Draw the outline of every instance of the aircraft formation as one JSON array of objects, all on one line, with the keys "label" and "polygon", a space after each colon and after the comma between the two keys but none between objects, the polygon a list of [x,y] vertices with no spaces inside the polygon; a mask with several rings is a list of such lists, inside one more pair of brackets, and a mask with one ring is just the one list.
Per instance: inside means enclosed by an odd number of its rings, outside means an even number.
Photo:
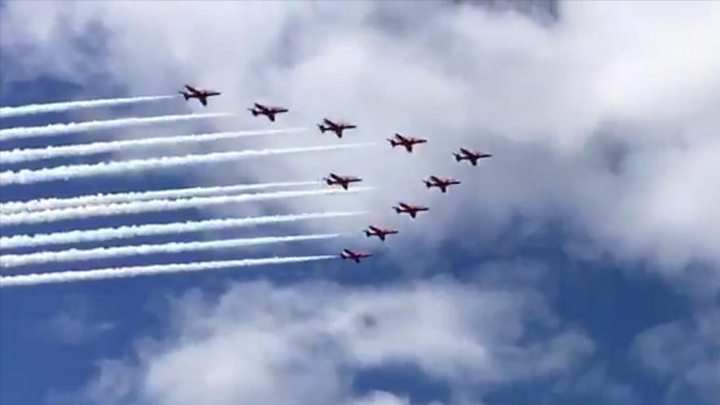
[{"label": "aircraft formation", "polygon": [[[395,133],[393,137],[386,139],[392,148],[401,147],[408,153],[414,153],[417,145],[426,144],[429,140]],[[329,131],[335,134],[337,138],[342,138],[345,130],[356,129],[357,125],[325,118],[317,126],[322,135]],[[457,162],[467,161],[473,166],[477,166],[480,160],[490,158],[493,154],[462,147],[452,155]],[[248,109],[254,116],[265,115],[271,122],[275,122],[278,114],[286,113],[290,110],[284,107],[265,105],[256,102]],[[460,180],[432,175],[422,180],[427,189],[436,188],[442,193],[447,193],[449,186],[462,184]],[[352,183],[358,183],[363,180],[358,177],[331,173],[323,179],[329,187],[339,186],[348,191]],[[203,106],[207,106],[207,97],[220,95],[222,93],[216,91],[199,89],[189,85],[185,85],[185,91],[180,91],[186,100],[197,98]],[[401,202],[391,208],[399,215],[406,214],[413,219],[417,218],[418,213],[429,211],[430,207]],[[363,232],[367,238],[376,237],[382,242],[386,241],[388,235],[398,234],[400,230],[384,228],[380,226],[370,225]],[[368,252],[352,250],[347,248],[340,253],[340,258],[360,263],[361,260],[373,256]]]}]

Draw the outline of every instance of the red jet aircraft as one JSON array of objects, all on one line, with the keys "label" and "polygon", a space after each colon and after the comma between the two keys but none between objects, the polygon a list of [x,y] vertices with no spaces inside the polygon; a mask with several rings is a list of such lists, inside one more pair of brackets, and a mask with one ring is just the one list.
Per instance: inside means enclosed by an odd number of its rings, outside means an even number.
[{"label": "red jet aircraft", "polygon": [[368,253],[362,252],[357,252],[347,249],[345,249],[341,252],[340,257],[344,260],[349,259],[353,260],[357,263],[360,263],[361,259],[365,258],[370,257],[373,255]]},{"label": "red jet aircraft", "polygon": [[288,109],[282,107],[270,106],[263,105],[256,102],[253,107],[248,109],[254,116],[263,115],[267,116],[270,121],[273,122],[275,121],[275,116],[281,113],[285,113],[289,111]]},{"label": "red jet aircraft", "polygon": [[329,186],[338,185],[347,190],[350,184],[350,183],[361,182],[362,180],[361,178],[349,176],[341,176],[330,172],[329,177],[322,178]]},{"label": "red jet aircraft", "polygon": [[433,175],[427,179],[423,180],[427,188],[438,187],[442,193],[447,193],[447,188],[451,185],[457,185],[462,183],[458,180],[449,178],[441,178]]},{"label": "red jet aircraft", "polygon": [[191,86],[186,84],[184,88],[188,91],[179,91],[186,101],[192,98],[197,98],[203,106],[207,106],[207,99],[208,97],[220,95],[222,93],[212,90],[206,90],[195,88]]},{"label": "red jet aircraft", "polygon": [[409,214],[412,218],[416,218],[418,212],[425,211],[429,211],[429,207],[417,206],[411,205],[403,202],[399,202],[398,206],[392,206],[396,213],[400,214],[405,213]]},{"label": "red jet aircraft", "polygon": [[370,225],[368,229],[364,230],[366,237],[377,236],[381,241],[385,241],[387,235],[394,234],[398,234],[399,232],[398,230],[390,229],[385,229]]},{"label": "red jet aircraft", "polygon": [[469,150],[465,148],[461,148],[458,153],[453,153],[455,160],[459,162],[463,160],[469,160],[473,166],[477,166],[478,161],[479,159],[488,158],[492,156],[490,153],[480,152]]},{"label": "red jet aircraft", "polygon": [[324,117],[323,123],[317,125],[321,132],[321,133],[325,133],[327,131],[331,131],[335,133],[338,138],[342,138],[344,130],[357,128],[357,126],[346,123],[340,122],[334,122]]},{"label": "red jet aircraft", "polygon": [[395,137],[393,138],[387,139],[390,143],[393,148],[397,146],[402,146],[406,149],[408,153],[412,153],[413,149],[413,146],[417,144],[426,143],[427,141],[426,139],[411,137],[405,137],[395,132]]}]

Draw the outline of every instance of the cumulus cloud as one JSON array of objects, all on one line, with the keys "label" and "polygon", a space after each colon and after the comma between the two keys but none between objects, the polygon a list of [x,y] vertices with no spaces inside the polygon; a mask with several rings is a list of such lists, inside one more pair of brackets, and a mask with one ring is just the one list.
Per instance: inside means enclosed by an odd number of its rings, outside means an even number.
[{"label": "cumulus cloud", "polygon": [[[292,110],[282,122],[307,125],[325,116],[350,119],[361,126],[349,138],[379,141],[396,131],[430,138],[431,142],[414,155],[405,155],[386,148],[320,158],[294,157],[275,162],[243,164],[242,171],[259,178],[287,173],[313,179],[331,170],[361,175],[385,191],[339,203],[351,208],[373,209],[373,221],[404,225],[388,208],[399,199],[432,204],[433,218],[422,218],[404,232],[413,236],[409,243],[433,246],[446,240],[448,227],[473,231],[491,241],[519,217],[542,222],[561,218],[588,249],[624,260],[644,260],[667,276],[684,278],[683,270],[692,263],[715,268],[720,261],[720,189],[720,114],[720,27],[720,5],[713,2],[563,3],[558,24],[538,25],[516,13],[490,14],[477,7],[435,2],[405,4],[308,2],[263,4],[250,2],[150,3],[139,9],[125,2],[81,2],[68,4],[11,1],[2,10],[2,52],[19,57],[25,72],[48,73],[81,80],[85,73],[100,69],[132,94],[169,91],[187,81],[224,90],[223,96],[213,100],[211,109],[239,110],[258,99],[289,106]],[[496,156],[477,169],[455,164],[448,153],[460,146],[487,148]],[[429,174],[458,176],[466,183],[446,196],[426,193],[419,179]],[[103,44],[99,62],[79,63],[89,58],[69,38],[90,38]],[[322,210],[339,202],[320,200],[306,203]],[[702,273],[720,286],[717,270]],[[31,24],[25,24],[22,15],[36,15]],[[248,125],[258,125],[250,116],[242,119]],[[317,143],[331,141],[317,134]]]},{"label": "cumulus cloud", "polygon": [[97,319],[84,299],[76,297],[72,297],[67,300],[65,307],[56,314],[43,322],[41,328],[47,335],[50,339],[59,341],[61,343],[73,345],[86,343],[115,328],[115,324],[111,322]]},{"label": "cumulus cloud", "polygon": [[355,374],[390,365],[401,365],[414,368],[431,378],[478,396],[503,384],[564,375],[575,369],[594,349],[594,343],[581,333],[558,322],[538,297],[515,291],[487,291],[476,286],[437,280],[392,287],[354,289],[327,283],[308,283],[292,287],[277,287],[265,282],[237,284],[218,297],[204,296],[197,290],[173,301],[167,322],[170,332],[161,340],[144,340],[133,359],[105,361],[99,364],[99,372],[83,393],[89,403],[151,403],[160,405],[261,403],[274,404],[381,405],[410,404],[409,399],[389,392],[360,392],[352,385]]},{"label": "cumulus cloud", "polygon": [[715,404],[720,396],[720,309],[711,308],[696,315],[693,319],[672,322],[654,327],[639,334],[633,344],[633,353],[643,366],[665,385],[665,401],[669,404],[694,403],[703,404]]}]

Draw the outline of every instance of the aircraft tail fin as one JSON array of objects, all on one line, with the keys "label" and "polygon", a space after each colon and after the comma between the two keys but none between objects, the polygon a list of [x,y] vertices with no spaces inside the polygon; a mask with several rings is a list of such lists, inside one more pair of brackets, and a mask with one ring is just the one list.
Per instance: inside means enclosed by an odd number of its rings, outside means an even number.
[{"label": "aircraft tail fin", "polygon": [[253,116],[257,116],[259,114],[258,111],[252,108],[247,108],[249,109],[247,110],[251,112]]},{"label": "aircraft tail fin", "polygon": [[189,100],[189,96],[191,96],[187,93],[182,91],[179,91],[179,94],[183,95],[185,101]]},{"label": "aircraft tail fin", "polygon": [[432,187],[432,183],[426,180],[423,180],[424,183],[428,189]]},{"label": "aircraft tail fin", "polygon": [[369,238],[371,235],[369,231],[365,230],[364,232],[365,236]]},{"label": "aircraft tail fin", "polygon": [[462,160],[461,157],[461,155],[457,153],[453,153],[454,156],[456,161],[458,162]]},{"label": "aircraft tail fin", "polygon": [[321,124],[317,124],[318,129],[322,132],[320,133],[325,133],[327,129],[326,127]]}]

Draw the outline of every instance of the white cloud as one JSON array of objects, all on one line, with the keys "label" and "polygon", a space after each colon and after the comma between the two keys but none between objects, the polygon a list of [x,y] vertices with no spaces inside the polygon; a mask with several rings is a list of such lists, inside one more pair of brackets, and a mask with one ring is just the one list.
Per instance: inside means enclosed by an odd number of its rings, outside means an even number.
[{"label": "white cloud", "polygon": [[41,324],[41,333],[46,334],[50,339],[58,341],[65,344],[83,344],[115,328],[115,324],[111,322],[94,319],[93,313],[85,300],[77,297],[72,297],[67,300],[64,308]]},{"label": "white cloud", "polygon": [[643,366],[653,373],[657,378],[664,382],[666,387],[665,396],[666,403],[701,403],[714,404],[720,396],[720,309],[710,308],[697,314],[693,319],[685,321],[677,321],[657,326],[643,332],[636,337],[633,344],[633,352]]},{"label": "white cloud", "polygon": [[[310,2],[264,4],[243,2],[153,3],[139,7],[123,2],[38,3],[12,2],[5,5],[2,15],[3,50],[21,57],[20,63],[31,72],[49,72],[81,81],[86,71],[104,70],[133,94],[172,91],[185,81],[222,89],[225,94],[213,101],[212,109],[241,111],[256,98],[290,106],[294,110],[280,121],[306,125],[328,116],[350,119],[362,126],[349,138],[382,140],[396,131],[430,137],[432,142],[412,157],[386,148],[322,157],[301,157],[244,164],[241,171],[260,178],[292,173],[302,179],[315,178],[331,170],[361,175],[380,188],[380,192],[351,199],[329,199],[304,202],[310,208],[372,208],[374,222],[401,224],[409,244],[431,247],[448,237],[446,229],[469,229],[489,240],[502,232],[516,215],[539,222],[561,218],[593,249],[610,253],[619,259],[646,260],[666,275],[683,277],[686,265],[697,262],[715,269],[720,261],[720,186],[719,139],[720,125],[720,5],[714,2],[613,4],[605,2],[565,2],[560,23],[544,28],[514,14],[486,14],[476,7],[454,7],[436,2],[405,7],[356,2],[351,5]],[[104,66],[71,47],[69,39],[100,23],[107,33]],[[476,169],[453,163],[448,152],[462,145],[491,149],[496,158]],[[432,214],[407,227],[388,207],[400,199],[432,204]],[[429,173],[460,177],[466,183],[446,196],[426,193],[418,180]],[[298,137],[297,143],[334,141],[314,133]],[[257,126],[259,121],[243,116],[241,126]],[[720,286],[717,270],[708,275]],[[36,16],[31,24],[22,23],[29,14]]]},{"label": "white cloud", "polygon": [[[358,289],[323,283],[305,284],[293,287],[276,287],[264,282],[238,284],[217,298],[203,297],[196,291],[174,301],[172,314],[167,320],[172,326],[166,338],[142,343],[134,360],[102,362],[98,376],[86,388],[86,399],[94,403],[151,403],[160,405],[260,403],[277,404],[408,404],[408,400],[391,393],[355,393],[352,384],[355,373],[395,364],[417,368],[429,377],[450,385],[455,389],[468,389],[477,394],[507,383],[563,375],[571,371],[595,349],[593,343],[582,334],[564,326],[547,313],[544,303],[532,295],[510,291],[485,291],[476,286],[438,280],[405,286]],[[108,383],[118,378],[119,384]]]}]

